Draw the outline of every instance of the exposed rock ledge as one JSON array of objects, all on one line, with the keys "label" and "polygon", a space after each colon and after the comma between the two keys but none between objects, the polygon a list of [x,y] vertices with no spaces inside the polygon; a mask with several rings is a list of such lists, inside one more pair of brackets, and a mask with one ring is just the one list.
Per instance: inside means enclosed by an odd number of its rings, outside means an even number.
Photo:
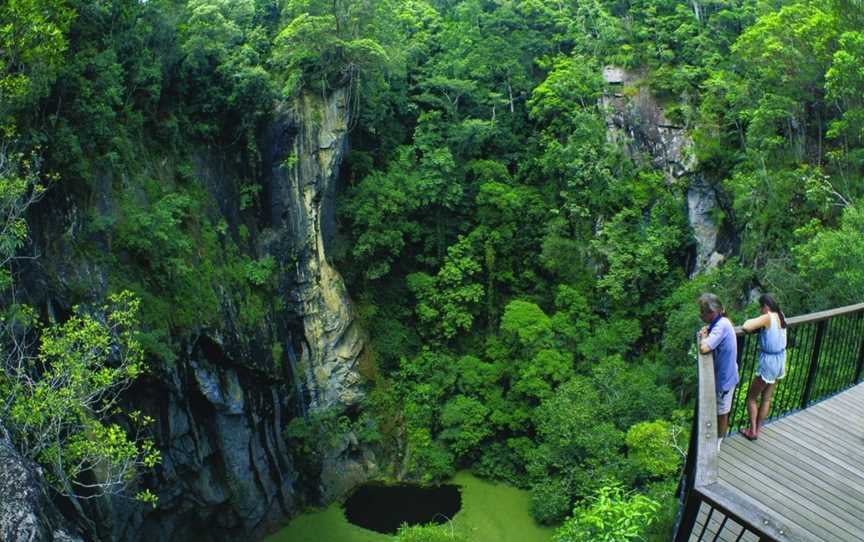
[{"label": "exposed rock ledge", "polygon": [[692,273],[696,274],[716,267],[727,257],[719,248],[720,227],[714,221],[714,211],[718,204],[716,190],[700,174],[693,150],[694,143],[687,130],[668,119],[661,104],[645,85],[640,82],[640,75],[616,66],[606,66],[603,70],[603,76],[609,89],[600,102],[607,112],[607,136],[610,142],[618,143],[637,164],[647,160],[654,167],[663,171],[668,181],[686,183],[688,218],[697,246]]},{"label": "exposed rock ledge", "polygon": [[[364,337],[354,319],[351,301],[341,275],[328,261],[329,242],[335,228],[334,196],[340,165],[347,149],[348,111],[345,90],[336,90],[328,96],[307,93],[295,100],[290,109],[281,112],[271,151],[273,187],[272,203],[273,229],[268,235],[275,246],[267,247],[268,252],[293,254],[293,269],[289,274],[293,285],[289,299],[294,311],[302,317],[303,338],[299,342],[299,356],[291,358],[294,375],[300,386],[305,410],[309,412],[332,410],[343,411],[359,403],[364,394],[357,364],[364,346]],[[338,444],[325,455],[320,475],[319,496],[323,502],[330,502],[355,485],[368,479],[377,469],[374,455],[360,446],[355,436],[350,433],[337,437]]]}]

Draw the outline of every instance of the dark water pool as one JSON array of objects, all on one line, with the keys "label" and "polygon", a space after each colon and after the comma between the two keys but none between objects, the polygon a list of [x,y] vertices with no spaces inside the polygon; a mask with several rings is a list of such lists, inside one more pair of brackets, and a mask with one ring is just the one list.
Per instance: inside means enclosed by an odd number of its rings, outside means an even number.
[{"label": "dark water pool", "polygon": [[347,520],[352,524],[381,533],[394,534],[403,523],[413,525],[433,522],[440,524],[445,523],[461,509],[461,496],[458,485],[423,486],[411,484],[389,485],[370,483],[357,488],[346,501],[343,506]]}]

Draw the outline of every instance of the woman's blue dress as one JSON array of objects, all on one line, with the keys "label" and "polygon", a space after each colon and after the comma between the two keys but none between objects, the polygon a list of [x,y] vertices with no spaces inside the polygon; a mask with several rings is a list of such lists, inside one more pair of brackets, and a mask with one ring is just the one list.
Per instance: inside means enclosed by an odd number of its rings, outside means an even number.
[{"label": "woman's blue dress", "polygon": [[759,335],[759,361],[757,373],[765,383],[772,384],[785,376],[787,336],[786,329],[781,327],[778,314],[769,312],[771,320],[769,327],[763,329]]}]

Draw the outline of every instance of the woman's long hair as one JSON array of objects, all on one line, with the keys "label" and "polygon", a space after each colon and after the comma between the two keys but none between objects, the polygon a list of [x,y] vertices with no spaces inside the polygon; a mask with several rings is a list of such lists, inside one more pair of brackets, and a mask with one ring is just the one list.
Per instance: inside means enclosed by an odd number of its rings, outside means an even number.
[{"label": "woman's long hair", "polygon": [[773,312],[778,314],[782,328],[787,328],[785,317],[778,303],[771,295],[767,294],[762,294],[758,299],[759,307],[766,306]]}]

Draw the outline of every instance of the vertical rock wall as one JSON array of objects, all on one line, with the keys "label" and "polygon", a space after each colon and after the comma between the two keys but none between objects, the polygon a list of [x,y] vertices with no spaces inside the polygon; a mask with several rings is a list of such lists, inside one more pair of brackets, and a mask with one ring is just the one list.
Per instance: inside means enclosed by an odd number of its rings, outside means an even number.
[{"label": "vertical rock wall", "polygon": [[701,175],[693,150],[693,141],[684,126],[678,125],[667,118],[661,105],[646,86],[640,83],[640,76],[618,67],[608,66],[602,72],[609,89],[601,102],[607,112],[607,132],[609,140],[622,146],[636,163],[648,162],[654,167],[663,171],[668,182],[686,182],[686,200],[689,221],[696,244],[695,263],[691,266],[693,275],[715,267],[725,259],[726,255],[719,247],[720,226],[715,223],[715,211],[718,204],[717,194],[713,186]]},{"label": "vertical rock wall", "polygon": [[[291,359],[301,388],[304,410],[313,413],[333,410],[342,411],[359,403],[363,395],[357,363],[364,344],[363,336],[352,315],[352,307],[343,279],[328,261],[327,251],[334,229],[334,195],[340,165],[346,149],[349,120],[345,92],[338,90],[326,98],[307,92],[280,115],[271,155],[273,184],[272,203],[273,231],[270,238],[283,247],[273,251],[291,254],[291,304],[302,319],[302,335],[297,342],[299,354]],[[361,448],[354,434],[338,435],[338,446],[325,455],[319,488],[322,500],[331,500],[365,479],[377,468],[370,451]]]},{"label": "vertical rock wall", "polygon": [[[283,112],[278,127],[283,131],[273,148],[272,160],[274,227],[271,237],[277,243],[287,245],[293,285],[290,301],[302,319],[303,333],[298,364],[309,409],[316,410],[354,405],[363,397],[355,365],[364,344],[353,318],[350,301],[341,276],[328,262],[326,248],[333,230],[333,198],[339,167],[345,151],[348,120],[345,91],[338,90],[325,99],[309,92],[295,101],[290,109]],[[284,131],[294,131],[294,137],[285,137]]]},{"label": "vertical rock wall", "polygon": [[36,472],[35,466],[27,463],[13,448],[4,428],[0,424],[0,540],[7,542],[81,542],[82,540],[67,523],[50,502]]},{"label": "vertical rock wall", "polygon": [[[153,432],[164,461],[142,481],[160,497],[155,509],[124,497],[88,501],[84,506],[96,530],[82,537],[108,541],[253,540],[309,503],[335,498],[375,470],[374,459],[350,433],[338,436],[335,448],[326,450],[321,472],[301,473],[292,458],[293,442],[284,435],[290,419],[325,410],[341,413],[357,404],[364,396],[356,365],[364,341],[354,320],[343,280],[327,259],[328,240],[334,225],[333,197],[340,164],[346,149],[348,118],[344,92],[338,90],[329,96],[305,95],[277,114],[264,152],[265,172],[259,181],[267,200],[253,225],[239,211],[240,180],[229,157],[214,149],[200,149],[192,159],[195,179],[214,200],[212,223],[223,221],[235,232],[245,219],[250,235],[245,249],[257,257],[272,256],[277,263],[275,295],[282,299],[269,308],[251,337],[237,326],[239,309],[223,285],[213,285],[222,306],[213,325],[174,337],[176,362],[160,366],[128,392],[129,405],[155,417]],[[72,284],[86,284],[94,304],[103,301],[112,272],[51,241],[64,232],[86,231],[83,222],[91,210],[76,203],[66,213],[40,213],[32,226],[40,257],[26,274],[33,305],[66,313],[82,292],[73,293]],[[2,540],[51,540],[59,514],[9,515],[9,511],[54,508],[34,491],[42,488],[30,477],[21,491],[0,493],[0,529],[12,524],[27,536]],[[6,443],[0,441],[0,484],[26,478],[27,469],[15,462]],[[96,214],[112,213],[111,182],[96,183]],[[273,343],[282,345],[282,359],[274,359]]]}]

